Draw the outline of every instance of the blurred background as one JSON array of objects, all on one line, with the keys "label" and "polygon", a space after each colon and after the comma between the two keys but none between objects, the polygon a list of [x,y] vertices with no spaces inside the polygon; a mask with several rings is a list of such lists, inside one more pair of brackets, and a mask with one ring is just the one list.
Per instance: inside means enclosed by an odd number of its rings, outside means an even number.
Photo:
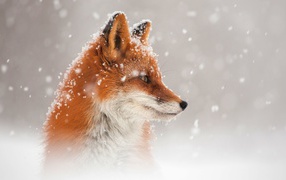
[{"label": "blurred background", "polygon": [[112,0],[67,1],[59,0],[0,0],[0,160],[0,179],[37,179],[41,168],[43,140],[42,128],[48,108],[55,97],[54,93],[68,65],[76,58],[82,47],[105,23],[109,14],[117,10],[126,12],[130,26],[144,19],[150,19],[153,23],[150,41],[155,52],[159,55],[158,60],[164,76],[164,82],[184,99],[188,101],[189,105],[185,112],[169,123],[154,123],[153,153],[167,179],[191,179],[234,180],[238,179],[253,180],[286,179],[286,70],[286,0],[168,0],[162,1],[146,0],[142,1]]}]

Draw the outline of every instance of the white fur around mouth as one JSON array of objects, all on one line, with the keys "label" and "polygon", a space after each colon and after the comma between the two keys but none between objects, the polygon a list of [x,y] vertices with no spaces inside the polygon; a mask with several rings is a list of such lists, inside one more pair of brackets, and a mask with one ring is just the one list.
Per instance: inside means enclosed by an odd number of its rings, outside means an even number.
[{"label": "white fur around mouth", "polygon": [[144,106],[146,109],[151,110],[157,113],[158,114],[162,115],[175,116],[180,113],[168,113],[159,111],[154,108],[150,106]]}]

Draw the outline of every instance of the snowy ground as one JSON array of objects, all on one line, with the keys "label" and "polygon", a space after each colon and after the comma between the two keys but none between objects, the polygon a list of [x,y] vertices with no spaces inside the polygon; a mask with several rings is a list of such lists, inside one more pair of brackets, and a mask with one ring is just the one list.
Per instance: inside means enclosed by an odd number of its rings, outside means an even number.
[{"label": "snowy ground", "polygon": [[0,143],[1,141],[0,147],[1,151],[0,156],[1,161],[0,164],[0,169],[1,179],[9,179],[13,180],[22,179],[39,179],[39,175],[41,166],[41,150],[42,150],[40,138],[38,135],[24,135],[19,132],[8,131],[1,128]]},{"label": "snowy ground", "polygon": [[[175,141],[171,138],[169,144],[162,145],[159,138],[154,144],[153,152],[164,178],[168,180],[178,179],[182,180],[186,179],[203,180],[267,180],[271,179],[276,180],[284,180],[286,177],[285,167],[286,167],[284,152],[275,152],[275,148],[280,148],[281,144],[280,145],[275,142],[257,145],[260,147],[260,153],[251,155],[251,152],[242,153],[226,148],[234,145],[227,143],[221,146],[223,143],[215,145],[210,145],[205,149],[200,151],[194,152],[191,143],[186,141],[184,145],[176,144],[183,141]],[[42,153],[42,139],[39,133],[30,134],[24,133],[20,131],[12,132],[5,129],[1,129],[0,143],[0,159],[1,179],[7,179],[11,180],[22,179],[40,179]],[[277,137],[273,136],[271,137],[264,137],[269,140],[275,141]],[[275,147],[266,147],[271,144]],[[220,146],[219,150],[217,146]]]}]

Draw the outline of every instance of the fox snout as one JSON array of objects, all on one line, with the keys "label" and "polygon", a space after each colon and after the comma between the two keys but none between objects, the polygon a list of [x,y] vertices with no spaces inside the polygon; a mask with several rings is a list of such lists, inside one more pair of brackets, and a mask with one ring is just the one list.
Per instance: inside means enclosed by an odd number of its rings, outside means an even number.
[{"label": "fox snout", "polygon": [[157,97],[158,103],[162,105],[160,106],[166,109],[166,111],[174,112],[172,113],[177,114],[185,110],[188,105],[188,103],[179,97],[161,81],[163,80],[161,78],[159,81],[155,82],[154,89],[151,89],[148,93],[152,96],[153,96]]}]

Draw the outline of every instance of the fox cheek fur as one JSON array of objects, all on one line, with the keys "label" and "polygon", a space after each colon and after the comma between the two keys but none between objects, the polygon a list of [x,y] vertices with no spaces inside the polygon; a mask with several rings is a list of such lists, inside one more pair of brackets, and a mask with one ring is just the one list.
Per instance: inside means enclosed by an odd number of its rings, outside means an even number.
[{"label": "fox cheek fur", "polygon": [[[176,115],[186,108],[187,104],[178,97],[162,83],[161,74],[157,64],[156,55],[152,52],[152,48],[148,44],[148,39],[151,28],[151,22],[146,20],[134,25],[130,35],[124,20],[121,25],[115,26],[116,24],[112,18],[103,31],[103,36],[106,42],[106,46],[102,48],[103,54],[104,54],[103,63],[107,65],[111,73],[107,74],[106,82],[109,78],[111,81],[117,78],[116,84],[112,87],[118,87],[119,90],[108,99],[104,97],[104,101],[115,101],[119,99],[120,103],[110,107],[114,107],[123,115],[134,114],[134,118],[146,120],[146,118],[150,120],[160,120],[169,119],[173,116]],[[139,110],[134,113],[127,113],[132,109],[136,108]],[[109,92],[103,87],[101,90],[105,92]],[[114,77],[110,74],[118,75]],[[119,20],[122,17],[118,17]],[[109,89],[110,87],[105,88]]]},{"label": "fox cheek fur", "polygon": [[156,57],[148,43],[148,38],[151,28],[151,22],[146,20],[134,25],[133,29],[130,33],[125,14],[121,12],[115,12],[102,31],[83,51],[68,70],[65,75],[63,83],[61,83],[57,92],[57,96],[48,113],[44,130],[46,134],[45,165],[46,169],[51,169],[55,170],[62,169],[70,170],[69,167],[74,167],[78,164],[90,163],[94,166],[99,167],[110,166],[118,164],[123,164],[130,167],[134,165],[149,167],[153,163],[149,145],[150,135],[150,125],[148,120],[164,120],[172,118],[181,112],[187,107],[187,103],[183,101],[163,84],[161,74],[157,64]]}]

